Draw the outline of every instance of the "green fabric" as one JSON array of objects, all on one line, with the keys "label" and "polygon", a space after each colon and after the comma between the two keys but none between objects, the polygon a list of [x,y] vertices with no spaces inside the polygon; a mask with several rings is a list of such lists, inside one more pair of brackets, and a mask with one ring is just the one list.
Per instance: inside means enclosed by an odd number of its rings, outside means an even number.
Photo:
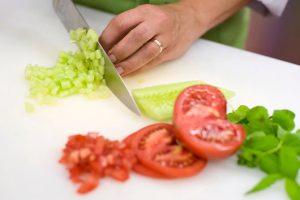
[{"label": "green fabric", "polygon": [[[250,16],[249,8],[244,8],[231,17],[221,24],[212,29],[203,36],[203,38],[217,42],[236,47],[240,48],[244,48],[244,47],[248,32],[248,28]],[[153,4],[162,4],[173,3],[178,0],[74,0],[74,2],[108,12],[118,14],[125,11],[133,8],[139,5],[148,3]]]},{"label": "green fabric", "polygon": [[245,44],[248,34],[250,15],[250,11],[248,8],[244,8],[228,19],[226,21],[207,32],[203,37],[203,38],[217,42],[232,46],[239,48],[244,48]]}]

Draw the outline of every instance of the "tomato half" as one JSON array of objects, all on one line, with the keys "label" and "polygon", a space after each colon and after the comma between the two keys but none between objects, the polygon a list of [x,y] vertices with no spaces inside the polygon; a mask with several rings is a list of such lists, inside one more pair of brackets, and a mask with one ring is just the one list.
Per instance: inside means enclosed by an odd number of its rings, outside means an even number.
[{"label": "tomato half", "polygon": [[209,120],[205,120],[199,123],[190,124],[186,126],[182,124],[178,125],[175,124],[176,130],[176,135],[179,140],[188,148],[197,155],[203,158],[208,159],[218,159],[227,157],[231,155],[238,150],[241,145],[245,139],[246,133],[241,125],[234,124],[226,120],[220,119],[211,119]]},{"label": "tomato half", "polygon": [[201,118],[219,118],[226,119],[226,112],[227,106],[226,100],[224,96],[220,90],[215,87],[208,85],[195,85],[187,88],[180,93],[176,100],[173,115],[173,119],[178,121],[183,120],[189,120],[196,117]]},{"label": "tomato half", "polygon": [[133,147],[135,150],[138,160],[147,168],[158,173],[168,177],[173,178],[186,177],[194,175],[203,169],[206,165],[206,161],[197,157],[187,149],[180,144],[177,143],[175,136],[174,130],[172,125],[161,123],[148,126],[138,131],[133,141]]}]

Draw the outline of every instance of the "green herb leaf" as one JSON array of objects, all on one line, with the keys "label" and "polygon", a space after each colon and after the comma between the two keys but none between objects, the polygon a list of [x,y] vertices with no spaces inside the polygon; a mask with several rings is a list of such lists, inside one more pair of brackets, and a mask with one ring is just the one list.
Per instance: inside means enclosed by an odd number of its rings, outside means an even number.
[{"label": "green herb leaf", "polygon": [[262,106],[256,106],[249,110],[246,117],[249,122],[257,122],[262,123],[266,122],[269,118],[269,116],[268,112],[266,108]]},{"label": "green herb leaf", "polygon": [[271,154],[260,158],[259,162],[259,166],[261,170],[269,174],[271,174],[280,173],[279,166],[279,159],[277,155],[275,154]]},{"label": "green herb leaf", "polygon": [[297,153],[294,148],[288,147],[289,146],[284,146],[280,149],[279,154],[279,165],[281,173],[285,176],[292,179],[295,179],[297,175],[299,167],[299,163],[297,155]]},{"label": "green herb leaf", "polygon": [[275,110],[273,113],[272,117],[272,121],[278,124],[284,129],[288,131],[290,131],[294,129],[295,128],[295,124],[294,121],[295,115],[292,111],[284,109],[282,110]]},{"label": "green herb leaf", "polygon": [[232,112],[227,115],[228,120],[229,120],[234,123],[238,123],[246,118],[247,112],[248,114],[249,108],[247,106],[243,105],[242,105],[237,108],[238,109]]},{"label": "green herb leaf", "polygon": [[288,196],[289,196],[291,200],[299,200],[300,198],[300,187],[298,183],[294,180],[292,180],[287,178],[285,181],[285,189],[288,194]]},{"label": "green herb leaf", "polygon": [[247,166],[253,168],[257,166],[257,161],[256,163],[257,155],[253,154],[250,149],[244,148],[238,155],[238,164],[241,165]]},{"label": "green herb leaf", "polygon": [[249,191],[246,194],[254,193],[255,192],[265,189],[269,187],[273,184],[278,180],[282,178],[283,177],[279,174],[270,174],[265,177],[256,185]]},{"label": "green herb leaf", "polygon": [[279,145],[279,140],[275,137],[272,135],[267,135],[265,136],[260,136],[251,138],[245,142],[244,146],[248,148],[249,148],[260,151],[267,151],[277,147],[278,143]]},{"label": "green herb leaf", "polygon": [[257,137],[266,136],[265,132],[261,131],[255,131],[251,133],[252,134],[247,135],[247,140],[252,138]]},{"label": "green herb leaf", "polygon": [[300,153],[300,137],[299,137],[295,134],[286,134],[284,137],[283,145],[286,146],[293,148],[299,155]]},{"label": "green herb leaf", "polygon": [[285,135],[289,134],[290,132],[284,129],[279,125],[277,125],[277,136],[278,138],[282,138],[286,136]]},{"label": "green herb leaf", "polygon": [[247,133],[247,136],[252,134],[254,132],[261,131],[265,133],[267,135],[272,135],[277,136],[277,132],[278,128],[279,125],[275,124],[268,119],[268,120],[264,121],[266,122],[254,121],[250,122],[246,125],[244,125],[245,129]]}]

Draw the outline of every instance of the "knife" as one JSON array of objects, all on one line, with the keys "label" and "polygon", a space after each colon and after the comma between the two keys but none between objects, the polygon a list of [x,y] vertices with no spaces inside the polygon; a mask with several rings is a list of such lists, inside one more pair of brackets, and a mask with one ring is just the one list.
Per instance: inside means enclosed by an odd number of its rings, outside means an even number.
[{"label": "knife", "polygon": [[[105,62],[105,67],[104,65],[105,71],[104,76],[106,83],[108,87],[118,99],[122,102],[131,110],[140,116],[140,112],[134,100],[122,79],[118,72],[100,43],[98,42],[99,48],[102,52]],[[89,26],[80,13],[77,9],[75,5],[72,0],[53,0],[53,6],[59,18],[68,32],[75,29],[80,28],[84,28],[88,29]]]}]

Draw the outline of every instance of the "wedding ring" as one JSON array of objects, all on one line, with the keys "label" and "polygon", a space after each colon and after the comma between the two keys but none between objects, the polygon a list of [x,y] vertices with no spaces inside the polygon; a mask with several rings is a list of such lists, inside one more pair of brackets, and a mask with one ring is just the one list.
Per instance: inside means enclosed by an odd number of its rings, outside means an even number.
[{"label": "wedding ring", "polygon": [[160,54],[163,50],[163,46],[161,42],[159,40],[155,39],[152,41],[157,44],[160,49],[160,53],[159,51]]}]

